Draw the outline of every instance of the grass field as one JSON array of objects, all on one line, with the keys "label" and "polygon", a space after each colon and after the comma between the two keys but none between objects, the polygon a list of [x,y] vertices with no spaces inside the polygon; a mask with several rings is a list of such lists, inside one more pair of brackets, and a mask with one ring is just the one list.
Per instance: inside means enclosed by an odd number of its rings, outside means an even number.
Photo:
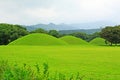
[{"label": "grass field", "polygon": [[71,45],[88,45],[88,41],[87,43],[86,41],[76,37],[72,36],[63,36],[65,37],[61,37],[60,39]]},{"label": "grass field", "polygon": [[120,80],[120,47],[116,47],[98,46],[91,46],[85,45],[87,46],[0,46],[0,59],[3,60],[8,60],[10,64],[17,63],[17,64],[22,65],[23,63],[27,63],[29,65],[34,66],[35,63],[42,64],[45,62],[50,66],[50,71],[57,71],[62,72],[66,74],[70,74],[78,72],[80,72],[81,75],[85,75],[85,80],[86,80],[89,78],[91,78],[91,80]]}]

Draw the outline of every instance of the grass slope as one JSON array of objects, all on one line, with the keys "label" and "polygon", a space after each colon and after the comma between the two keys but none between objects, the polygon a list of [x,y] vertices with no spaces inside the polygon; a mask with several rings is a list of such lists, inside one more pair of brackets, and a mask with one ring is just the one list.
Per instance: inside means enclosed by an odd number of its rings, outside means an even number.
[{"label": "grass slope", "polygon": [[60,39],[66,42],[71,45],[85,45],[89,44],[85,41],[79,38],[72,36],[63,36],[65,37],[61,37]]},{"label": "grass slope", "polygon": [[102,38],[97,38],[93,39],[91,42],[90,40],[90,44],[95,45],[105,45],[105,40]]},{"label": "grass slope", "polygon": [[9,45],[66,45],[67,43],[52,36],[46,34],[34,33],[35,34],[30,34],[21,38],[18,39],[10,43]]}]

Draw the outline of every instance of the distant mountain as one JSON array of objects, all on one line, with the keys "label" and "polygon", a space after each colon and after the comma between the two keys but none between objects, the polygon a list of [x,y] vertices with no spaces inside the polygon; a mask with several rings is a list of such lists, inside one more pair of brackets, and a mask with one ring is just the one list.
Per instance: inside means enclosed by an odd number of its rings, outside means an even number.
[{"label": "distant mountain", "polygon": [[62,34],[69,34],[77,32],[84,32],[82,33],[92,34],[96,32],[100,32],[102,30],[100,29],[78,29],[76,30],[60,30],[59,32]]},{"label": "distant mountain", "polygon": [[27,26],[24,26],[28,29],[27,30],[31,31],[37,29],[38,28],[42,28],[46,30],[57,30],[61,32],[62,33],[66,33],[77,32],[81,32],[92,33],[97,32],[101,30],[100,28],[102,28],[106,26],[113,26],[117,24],[110,22],[98,21],[100,22],[94,22],[86,23],[72,24],[58,24],[58,25],[53,23],[47,24],[39,24]]},{"label": "distant mountain", "polygon": [[35,30],[35,29],[40,28],[47,30],[71,30],[78,29],[78,28],[70,26],[71,25],[61,24],[57,25],[52,23],[48,24],[40,24],[28,26],[24,26],[30,31]]}]

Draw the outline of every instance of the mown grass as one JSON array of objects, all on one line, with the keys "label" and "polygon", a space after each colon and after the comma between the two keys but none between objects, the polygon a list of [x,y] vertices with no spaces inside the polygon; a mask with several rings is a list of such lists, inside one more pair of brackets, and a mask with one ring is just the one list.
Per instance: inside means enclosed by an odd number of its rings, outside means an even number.
[{"label": "mown grass", "polygon": [[72,36],[63,36],[65,37],[61,37],[60,39],[71,45],[88,45],[88,41],[87,43],[86,41],[76,37]]},{"label": "mown grass", "polygon": [[37,62],[37,64],[42,65],[43,62],[48,63],[50,67],[49,70],[51,72],[58,72],[69,75],[74,74],[77,72],[80,72],[80,75],[85,75],[85,76],[84,80],[88,80],[91,78],[97,80],[119,80],[120,78],[120,47],[116,47],[98,46],[0,46],[0,59],[3,59],[8,60],[10,65],[14,64],[15,63],[19,64],[20,68],[23,64],[23,63],[27,63],[27,65],[34,66]]},{"label": "mown grass", "polygon": [[101,38],[96,38],[89,42],[91,45],[97,45],[102,46],[107,45],[105,43],[105,39]]},{"label": "mown grass", "polygon": [[30,34],[26,36],[20,38],[8,44],[11,45],[35,45],[36,46],[37,45],[41,46],[45,45],[43,46],[48,45],[67,45],[67,43],[52,36],[46,34],[38,33],[32,33],[34,34]]}]

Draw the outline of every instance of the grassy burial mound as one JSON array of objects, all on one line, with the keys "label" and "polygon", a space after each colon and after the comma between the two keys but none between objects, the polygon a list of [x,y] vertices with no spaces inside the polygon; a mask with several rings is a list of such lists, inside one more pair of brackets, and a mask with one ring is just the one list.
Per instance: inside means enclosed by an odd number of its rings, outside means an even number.
[{"label": "grassy burial mound", "polygon": [[21,38],[18,39],[10,43],[9,45],[42,45],[40,46],[44,45],[42,46],[47,45],[67,45],[67,43],[52,36],[45,34],[37,33],[33,33],[35,34],[30,34]]},{"label": "grassy burial mound", "polygon": [[91,42],[90,40],[90,44],[95,45],[107,45],[105,43],[105,39],[101,38],[97,38],[93,39]]},{"label": "grassy burial mound", "polygon": [[66,42],[71,45],[88,45],[88,42],[85,41],[79,38],[72,36],[63,36],[65,37],[61,37],[60,39]]}]

